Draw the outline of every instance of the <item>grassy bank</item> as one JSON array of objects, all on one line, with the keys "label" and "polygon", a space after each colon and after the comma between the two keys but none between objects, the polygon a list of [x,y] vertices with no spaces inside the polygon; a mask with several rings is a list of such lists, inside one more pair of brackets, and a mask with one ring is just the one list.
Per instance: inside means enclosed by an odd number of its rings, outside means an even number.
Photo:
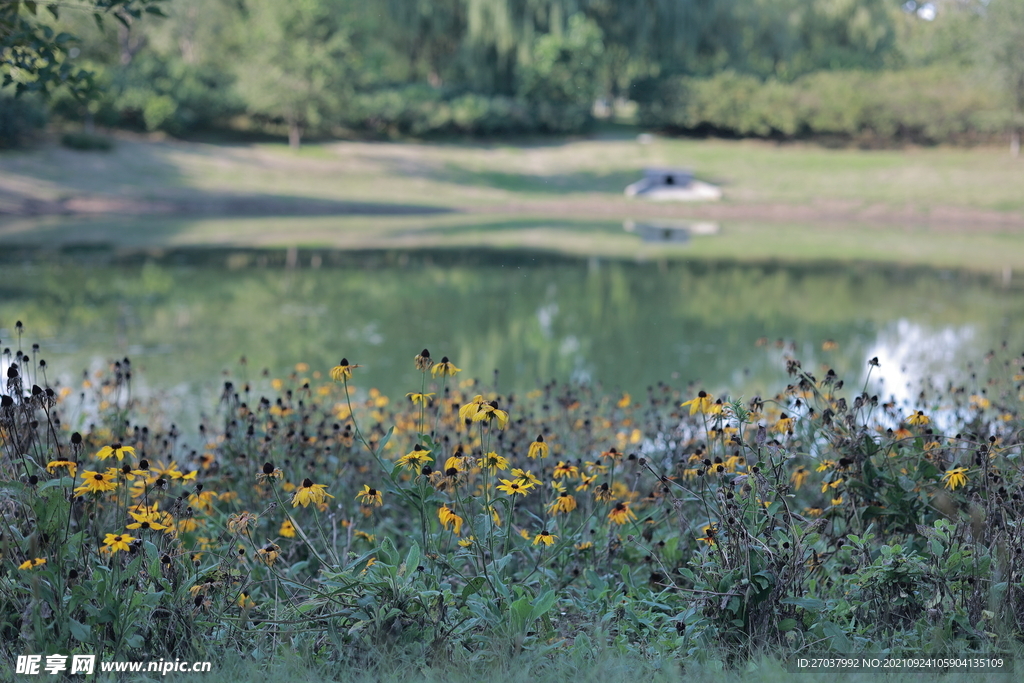
[{"label": "grassy bank", "polygon": [[[744,141],[655,139],[648,145],[625,135],[588,140],[564,140],[518,146],[487,144],[324,143],[293,151],[281,145],[220,145],[123,139],[111,153],[81,153],[54,147],[0,155],[0,242],[56,246],[84,243],[150,247],[215,244],[349,248],[509,246],[632,258],[693,257],[763,260],[850,259],[994,270],[1024,267],[1020,238],[1024,230],[1024,167],[1001,150],[930,148],[876,151]],[[724,200],[709,204],[655,203],[626,199],[622,189],[649,166],[685,166],[724,189]],[[717,220],[722,234],[681,245],[644,243],[620,228],[624,220]]]}]

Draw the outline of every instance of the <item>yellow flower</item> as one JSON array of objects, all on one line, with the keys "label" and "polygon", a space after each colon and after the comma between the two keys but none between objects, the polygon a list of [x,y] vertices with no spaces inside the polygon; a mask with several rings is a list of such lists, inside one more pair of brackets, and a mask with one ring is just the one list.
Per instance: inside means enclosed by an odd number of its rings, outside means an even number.
[{"label": "yellow flower", "polygon": [[96,453],[96,457],[101,460],[104,460],[115,455],[119,461],[123,459],[125,455],[135,455],[135,448],[128,446],[123,446],[119,443],[114,443],[114,444],[106,446]]},{"label": "yellow flower", "polygon": [[680,407],[690,406],[690,416],[699,412],[703,414],[711,412],[711,407],[713,403],[712,397],[703,390],[699,392],[697,397],[681,404]]},{"label": "yellow flower", "polygon": [[371,543],[375,542],[375,535],[359,530],[354,530],[354,537],[359,538]]},{"label": "yellow flower", "polygon": [[703,541],[709,545],[716,545],[717,525],[711,524],[703,529],[705,535],[696,540]]},{"label": "yellow flower", "polygon": [[574,548],[579,551],[584,551],[589,550],[593,548],[593,543],[588,541],[589,542],[580,542],[575,544]]},{"label": "yellow flower", "polygon": [[574,497],[566,492],[562,492],[549,506],[551,513],[569,513],[576,509],[577,503]]},{"label": "yellow flower", "polygon": [[435,393],[407,393],[406,395],[411,401],[413,405],[421,405],[425,406],[430,403]]},{"label": "yellow flower", "polygon": [[438,514],[440,522],[445,529],[452,527],[455,535],[459,535],[464,521],[463,518],[456,514],[445,505],[444,505],[439,509]]},{"label": "yellow flower", "polygon": [[774,425],[773,430],[777,433],[792,433],[794,421],[793,417],[788,417],[786,413],[782,413],[778,422]]},{"label": "yellow flower", "polygon": [[554,479],[559,479],[565,477],[572,477],[577,476],[579,472],[578,467],[569,463],[563,461],[559,461],[554,468],[553,475]]},{"label": "yellow flower", "polygon": [[116,481],[116,474],[112,475],[109,471],[106,473],[102,473],[86,470],[83,473],[83,484],[73,490],[76,497],[91,492],[97,493],[115,490],[117,486]]},{"label": "yellow flower", "polygon": [[363,490],[356,494],[356,499],[359,500],[363,504],[368,506],[381,507],[383,503],[382,498],[382,492],[364,484]]},{"label": "yellow flower", "polygon": [[19,570],[30,570],[42,566],[48,561],[44,558],[34,558],[36,559],[28,560],[18,566]]},{"label": "yellow flower", "polygon": [[844,480],[840,478],[830,482],[827,481],[822,484],[821,492],[824,493],[830,488],[834,489],[838,487]]},{"label": "yellow flower", "polygon": [[241,592],[236,603],[239,608],[246,610],[255,607],[255,603],[246,592]]},{"label": "yellow flower", "polygon": [[483,421],[489,422],[496,419],[497,420],[499,429],[504,429],[509,419],[508,413],[498,408],[497,400],[481,404],[472,419],[474,422]]},{"label": "yellow flower", "polygon": [[[161,531],[170,529],[170,527],[162,523],[165,513],[159,513],[154,510],[153,512],[145,511],[141,513],[129,511],[130,516],[136,521],[126,526],[127,529],[133,530],[137,529]],[[230,519],[228,524],[230,529],[231,524]]]},{"label": "yellow flower", "polygon": [[991,405],[991,401],[986,397],[979,395],[971,395],[969,399],[971,407],[980,410],[988,409]]},{"label": "yellow flower", "polygon": [[421,445],[416,444],[411,452],[399,458],[396,462],[401,466],[411,469],[420,469],[424,464],[433,462],[433,458],[429,456],[430,450],[424,449]]},{"label": "yellow flower", "polygon": [[461,371],[451,362],[449,360],[447,356],[443,356],[441,362],[434,365],[431,369],[431,373],[434,378],[439,376],[444,377],[451,377]]},{"label": "yellow flower", "polygon": [[113,553],[119,551],[123,551],[127,552],[129,549],[129,544],[133,542],[137,539],[130,535],[126,534],[119,534],[107,533],[103,542],[102,551]]},{"label": "yellow flower", "polygon": [[930,418],[921,411],[920,410],[913,413],[906,418],[907,423],[912,426],[927,426],[930,422]]},{"label": "yellow flower", "polygon": [[536,440],[529,445],[528,456],[530,459],[543,458],[548,456],[549,452],[549,447],[544,441],[543,435],[538,435]]},{"label": "yellow flower", "polygon": [[459,546],[465,548],[471,547],[475,539],[472,535],[466,538],[459,540],[458,543]]},{"label": "yellow flower", "polygon": [[822,350],[827,351],[832,351],[838,349],[838,343],[832,339],[828,339],[822,343]]},{"label": "yellow flower", "polygon": [[77,469],[77,464],[74,462],[66,460],[55,460],[48,463],[46,466],[47,471],[52,474],[57,467],[67,467],[70,476],[75,477]]},{"label": "yellow flower", "polygon": [[631,404],[632,399],[629,393],[623,393],[622,397],[621,397],[617,403],[617,407],[622,408],[628,408]]},{"label": "yellow flower", "polygon": [[325,503],[327,498],[334,498],[331,494],[326,493],[326,485],[315,484],[307,477],[296,490],[292,500],[293,507],[300,505],[307,507],[311,502],[320,505]]},{"label": "yellow flower", "polygon": [[631,519],[636,520],[636,516],[634,512],[630,510],[628,502],[618,502],[608,514],[608,519],[615,524],[624,525]]},{"label": "yellow flower", "polygon": [[502,479],[500,484],[496,486],[498,490],[510,495],[527,495],[529,490],[534,485],[522,479],[511,480],[507,479]]},{"label": "yellow flower", "polygon": [[592,475],[581,475],[580,479],[581,483],[574,489],[577,491],[587,491],[592,484],[596,481],[597,475],[596,474]]},{"label": "yellow flower", "polygon": [[459,416],[461,420],[472,420],[480,409],[480,407],[486,403],[482,395],[476,395],[470,402],[462,406],[459,411]]},{"label": "yellow flower", "polygon": [[949,470],[943,474],[942,479],[946,488],[950,490],[954,490],[967,484],[968,479],[966,475],[968,468],[960,467]]},{"label": "yellow flower", "polygon": [[541,485],[540,479],[534,475],[530,472],[532,471],[515,468],[511,472],[512,476],[527,482],[533,486],[537,486]]},{"label": "yellow flower", "polygon": [[488,470],[492,475],[498,470],[506,471],[509,467],[509,462],[507,458],[499,455],[495,452],[488,452],[483,458],[480,465]]},{"label": "yellow flower", "polygon": [[552,546],[557,538],[558,537],[548,532],[546,529],[536,534],[533,540],[533,546],[542,543],[546,546]]},{"label": "yellow flower", "polygon": [[337,366],[333,367],[330,371],[330,375],[333,380],[338,382],[350,380],[352,376],[352,370],[362,366],[358,365],[350,365],[347,358],[343,358]]},{"label": "yellow flower", "polygon": [[794,486],[795,490],[799,490],[809,475],[808,469],[800,465],[791,475],[791,480]]},{"label": "yellow flower", "polygon": [[286,538],[292,538],[296,537],[296,531],[294,526],[290,519],[285,519],[282,523],[279,529],[279,535]]},{"label": "yellow flower", "polygon": [[257,559],[264,564],[268,566],[272,566],[280,554],[280,547],[273,543],[268,543],[256,551]]}]

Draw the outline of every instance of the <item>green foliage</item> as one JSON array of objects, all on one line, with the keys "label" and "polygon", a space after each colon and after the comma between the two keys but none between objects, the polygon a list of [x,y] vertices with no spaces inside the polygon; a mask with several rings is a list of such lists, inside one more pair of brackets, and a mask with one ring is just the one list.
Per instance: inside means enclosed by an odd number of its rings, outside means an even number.
[{"label": "green foliage", "polygon": [[647,125],[694,131],[709,131],[733,135],[794,137],[812,135],[834,135],[852,139],[902,140],[929,143],[951,140],[985,139],[1001,129],[1000,94],[967,71],[951,71],[943,66],[887,72],[835,71],[813,73],[788,83],[773,79],[763,82],[752,76],[727,71],[708,79],[678,78],[663,82],[641,107],[640,120]]},{"label": "green foliage", "polygon": [[78,131],[80,132],[67,132],[61,136],[61,143],[64,147],[81,151],[109,151],[113,149],[114,145],[113,141],[108,137],[91,133]]},{"label": "green foliage", "polygon": [[[36,92],[47,95],[62,86],[77,97],[84,98],[95,93],[92,74],[74,66],[68,57],[71,47],[77,40],[71,33],[55,31],[42,16],[40,9],[44,9],[52,20],[59,19],[60,11],[66,7],[63,3],[32,0],[9,0],[0,4],[0,72],[3,76],[1,87],[14,86],[17,93]],[[102,25],[105,16],[111,16],[125,26],[145,13],[162,16],[160,4],[165,0],[84,0],[82,4],[73,8],[87,11],[98,25]]]},{"label": "green foliage", "polygon": [[28,143],[39,129],[45,124],[46,118],[45,110],[39,102],[31,97],[27,96],[17,98],[3,91],[0,95],[0,149],[12,148],[22,146]]}]

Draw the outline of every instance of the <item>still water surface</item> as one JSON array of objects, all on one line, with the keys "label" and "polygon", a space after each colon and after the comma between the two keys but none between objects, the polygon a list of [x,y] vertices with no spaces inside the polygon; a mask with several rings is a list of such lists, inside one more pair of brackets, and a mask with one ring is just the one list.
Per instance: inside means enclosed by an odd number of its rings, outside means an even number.
[{"label": "still water surface", "polygon": [[[605,389],[641,395],[660,380],[685,391],[688,383],[731,395],[771,394],[785,386],[784,355],[796,355],[807,369],[830,365],[850,384],[863,381],[867,359],[876,356],[882,361],[880,393],[909,396],[906,382],[929,377],[941,384],[964,377],[966,365],[1006,341],[1016,350],[1024,349],[1024,291],[983,277],[959,273],[828,264],[793,266],[695,262],[627,263],[504,252],[300,252],[290,268],[284,252],[208,250],[123,255],[101,250],[52,253],[7,250],[0,258],[0,347],[16,347],[15,320],[25,322],[23,349],[38,341],[52,376],[74,385],[84,369],[96,370],[114,359],[130,356],[141,392],[157,395],[184,418],[211,407],[225,370],[240,376],[239,357],[246,356],[248,379],[257,383],[288,374],[300,361],[324,372],[344,357],[360,365],[356,386],[377,387],[394,398],[420,389],[412,358],[424,347],[437,359],[446,354],[469,376],[478,377],[504,392],[528,390],[550,380],[600,383]],[[823,350],[825,340],[836,341],[836,350]]]}]

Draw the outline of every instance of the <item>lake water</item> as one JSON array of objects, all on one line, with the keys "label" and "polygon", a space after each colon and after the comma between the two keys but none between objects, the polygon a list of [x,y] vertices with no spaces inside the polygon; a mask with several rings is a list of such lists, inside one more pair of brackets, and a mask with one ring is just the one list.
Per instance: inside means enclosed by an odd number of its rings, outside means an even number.
[{"label": "lake water", "polygon": [[[785,386],[784,355],[796,355],[809,370],[828,364],[850,383],[863,380],[869,358],[877,356],[882,363],[880,393],[908,397],[907,381],[933,377],[939,383],[966,376],[965,366],[1006,341],[1012,349],[1024,349],[1024,291],[986,277],[961,273],[820,264],[794,266],[696,262],[619,262],[502,251],[348,252],[209,250],[120,253],[96,248],[47,252],[6,248],[0,257],[0,347],[16,347],[15,320],[24,321],[23,349],[38,341],[52,377],[76,384],[84,369],[95,370],[118,358],[130,356],[141,392],[159,395],[183,417],[211,407],[226,370],[258,383],[285,376],[301,361],[325,372],[343,357],[362,365],[355,385],[378,388],[394,398],[420,389],[412,357],[427,347],[435,359],[447,354],[467,375],[498,383],[499,391],[526,391],[550,380],[596,382],[608,390],[644,395],[647,387],[662,381],[685,391],[690,382],[714,392],[746,396],[774,393]],[[838,348],[823,350],[824,341],[833,340]]]}]

